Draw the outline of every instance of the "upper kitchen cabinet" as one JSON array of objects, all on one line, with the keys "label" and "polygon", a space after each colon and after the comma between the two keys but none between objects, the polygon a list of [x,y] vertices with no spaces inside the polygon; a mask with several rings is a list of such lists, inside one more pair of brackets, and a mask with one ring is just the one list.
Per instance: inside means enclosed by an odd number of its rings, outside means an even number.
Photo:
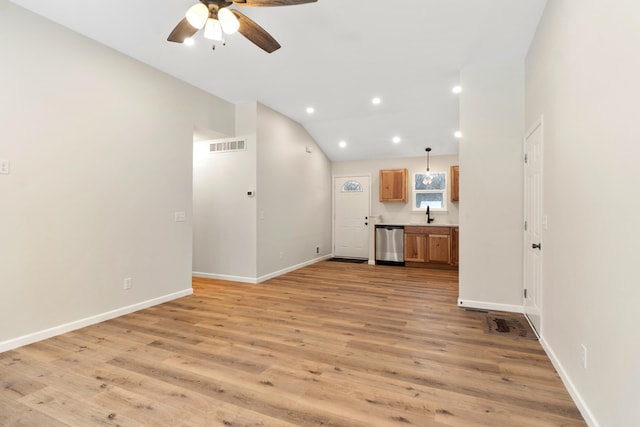
[{"label": "upper kitchen cabinet", "polygon": [[379,173],[379,181],[380,185],[379,194],[379,198],[380,202],[402,202],[406,203],[408,200],[408,170],[406,169],[380,170]]},{"label": "upper kitchen cabinet", "polygon": [[450,193],[452,202],[455,202],[459,201],[459,166],[451,166],[450,177],[451,175],[451,189]]}]

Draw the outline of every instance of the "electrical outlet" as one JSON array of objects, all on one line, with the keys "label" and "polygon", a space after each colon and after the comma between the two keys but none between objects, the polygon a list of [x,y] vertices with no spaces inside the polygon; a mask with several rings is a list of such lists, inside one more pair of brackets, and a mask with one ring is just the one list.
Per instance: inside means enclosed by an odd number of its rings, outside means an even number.
[{"label": "electrical outlet", "polygon": [[126,278],[124,279],[123,288],[125,290],[130,290],[132,287],[132,279],[130,278]]},{"label": "electrical outlet", "polygon": [[585,369],[587,369],[587,349],[585,345],[583,344],[581,344],[581,349],[580,358],[581,366]]},{"label": "electrical outlet", "polygon": [[186,216],[185,212],[174,212],[174,221],[177,222],[185,222]]},{"label": "electrical outlet", "polygon": [[0,174],[9,174],[10,172],[10,165],[8,160],[1,160],[0,158]]}]

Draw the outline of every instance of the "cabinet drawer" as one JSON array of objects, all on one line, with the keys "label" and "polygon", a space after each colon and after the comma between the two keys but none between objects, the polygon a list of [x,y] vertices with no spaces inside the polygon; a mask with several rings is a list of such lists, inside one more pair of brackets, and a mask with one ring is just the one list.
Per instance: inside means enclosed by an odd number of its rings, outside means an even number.
[{"label": "cabinet drawer", "polygon": [[429,234],[450,235],[451,233],[451,227],[423,226],[405,226],[405,233],[418,234]]}]

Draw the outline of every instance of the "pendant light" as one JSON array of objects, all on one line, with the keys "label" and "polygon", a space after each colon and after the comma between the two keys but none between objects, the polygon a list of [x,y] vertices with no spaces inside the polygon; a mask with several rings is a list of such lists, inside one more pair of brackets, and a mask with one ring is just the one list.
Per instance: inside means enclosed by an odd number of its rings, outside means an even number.
[{"label": "pendant light", "polygon": [[433,178],[430,172],[430,155],[431,149],[432,148],[428,147],[424,150],[427,152],[427,160],[426,171],[424,175],[423,182],[422,180],[423,185],[427,186],[432,183],[433,179]]}]

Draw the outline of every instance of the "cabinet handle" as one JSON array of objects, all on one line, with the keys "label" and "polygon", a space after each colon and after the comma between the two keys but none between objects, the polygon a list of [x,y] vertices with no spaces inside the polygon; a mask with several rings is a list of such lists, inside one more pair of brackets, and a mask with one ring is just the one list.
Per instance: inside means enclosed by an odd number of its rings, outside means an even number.
[{"label": "cabinet handle", "polygon": [[541,243],[535,244],[536,243],[532,244],[532,248],[534,249],[538,249],[541,250]]}]

